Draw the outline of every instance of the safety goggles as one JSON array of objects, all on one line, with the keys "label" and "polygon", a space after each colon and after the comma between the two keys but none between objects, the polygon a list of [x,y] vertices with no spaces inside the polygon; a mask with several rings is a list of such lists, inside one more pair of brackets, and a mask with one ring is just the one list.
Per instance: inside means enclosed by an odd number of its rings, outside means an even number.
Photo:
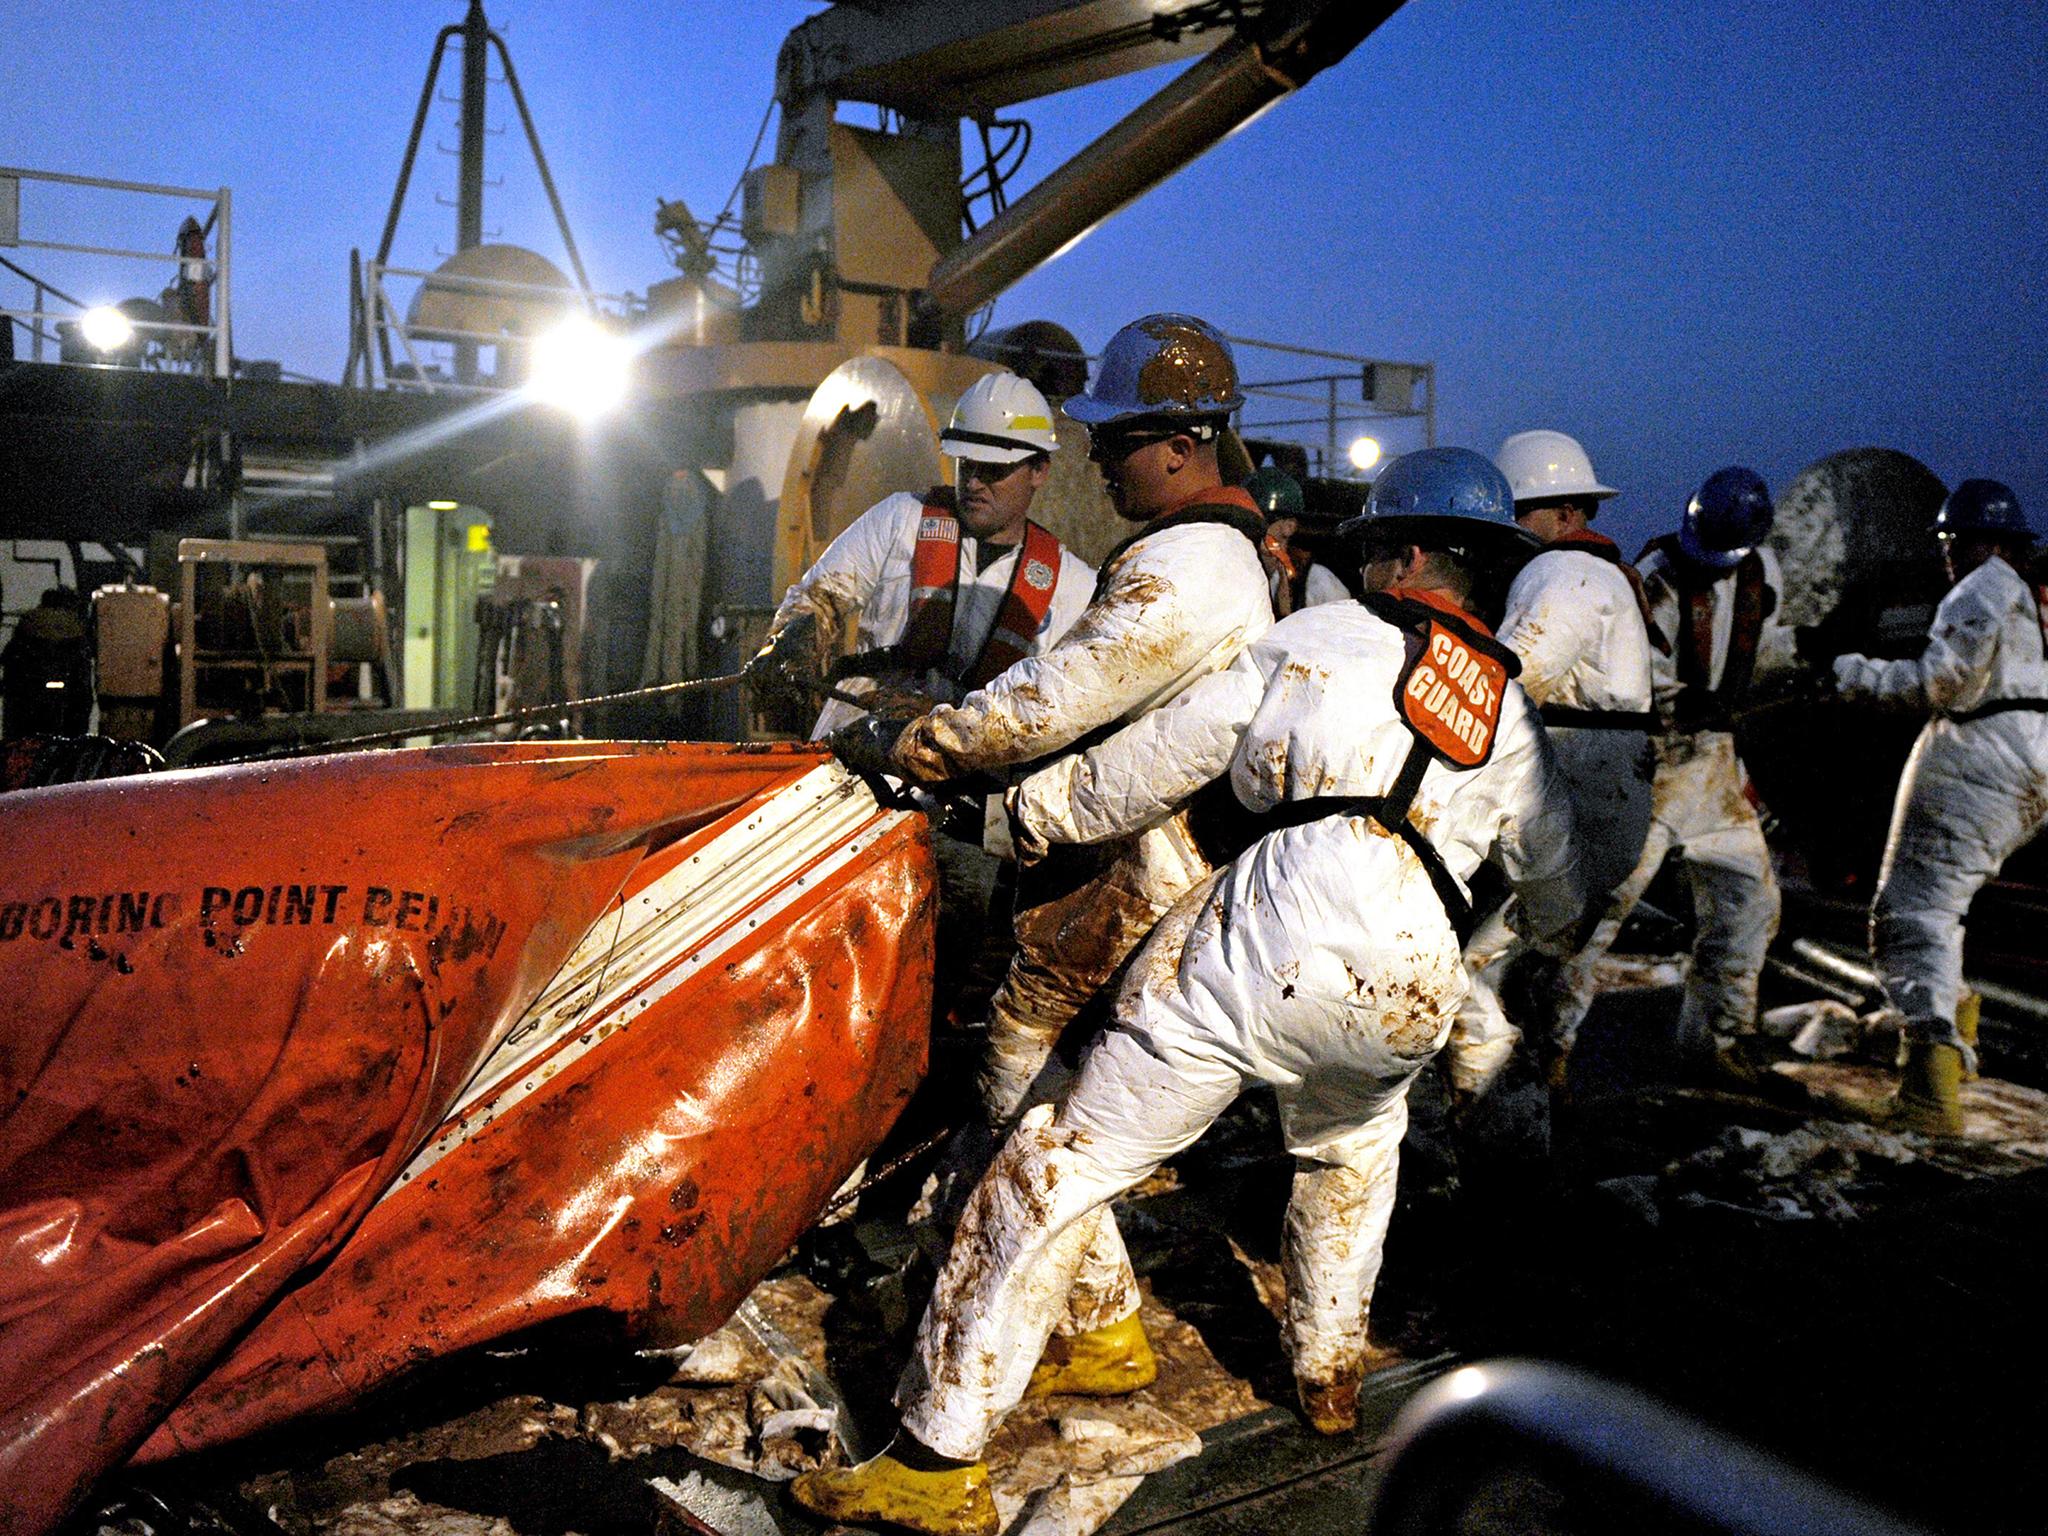
[{"label": "safety goggles", "polygon": [[1120,463],[1141,449],[1177,437],[1186,437],[1197,443],[1206,443],[1216,439],[1218,424],[1210,420],[1187,420],[1168,426],[1120,430],[1107,425],[1091,429],[1088,458],[1093,462],[1106,467]]},{"label": "safety goggles", "polygon": [[992,462],[962,457],[955,460],[958,478],[962,481],[973,480],[985,485],[993,486],[1006,480],[1030,462],[1029,458],[1008,462]]},{"label": "safety goggles", "polygon": [[1145,432],[1115,433],[1099,430],[1091,434],[1088,455],[1090,461],[1102,466],[1120,464],[1139,450],[1187,433],[1166,430]]}]

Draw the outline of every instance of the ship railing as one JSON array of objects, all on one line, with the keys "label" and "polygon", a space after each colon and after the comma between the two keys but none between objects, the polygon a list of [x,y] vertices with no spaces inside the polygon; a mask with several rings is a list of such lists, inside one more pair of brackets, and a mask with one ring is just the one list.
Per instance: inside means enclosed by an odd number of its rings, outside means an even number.
[{"label": "ship railing", "polygon": [[[233,372],[231,312],[232,250],[232,189],[191,188],[0,165],[0,248],[42,251],[58,255],[171,266],[172,288],[202,286],[208,319],[197,322],[155,318],[123,311],[140,340],[159,343],[158,364],[227,379]],[[212,241],[212,254],[154,251],[33,236],[26,231],[23,199],[24,184],[49,184],[97,190],[137,198],[161,198],[203,205],[205,212],[199,219],[202,242]],[[76,323],[87,311],[106,305],[122,307],[129,299],[80,298],[66,289],[86,285],[82,279],[52,277],[0,255],[0,267],[28,286],[31,300],[27,307],[0,306],[0,316],[29,333],[31,361],[45,362],[49,347],[56,346],[61,360],[77,361],[76,349],[65,349],[58,326]]]}]

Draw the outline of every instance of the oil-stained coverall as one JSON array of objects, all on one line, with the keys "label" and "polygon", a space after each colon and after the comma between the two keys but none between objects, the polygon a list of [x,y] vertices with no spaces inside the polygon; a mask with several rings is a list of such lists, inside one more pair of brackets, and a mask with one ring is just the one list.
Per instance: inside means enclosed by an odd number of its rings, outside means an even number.
[{"label": "oil-stained coverall", "polygon": [[1955,584],[1937,608],[1927,647],[1916,659],[1884,661],[1853,654],[1836,658],[1833,671],[1841,698],[1933,715],[1919,735],[1900,784],[1871,914],[1872,955],[1888,1000],[1903,1016],[1911,1039],[1957,1046],[1956,1013],[1962,994],[1963,925],[1971,900],[2007,858],[2040,832],[2048,815],[2048,646],[2038,594],[2003,557],[1993,555]]},{"label": "oil-stained coverall", "polygon": [[[1242,490],[1218,488],[1150,523],[1104,562],[1095,599],[1060,643],[1017,664],[954,707],[941,706],[907,727],[893,754],[918,778],[931,780],[1012,767],[1060,752],[1091,733],[1113,729],[1173,700],[1191,684],[1229,665],[1241,650],[1271,627],[1272,615],[1256,542],[1262,527]],[[1018,875],[1014,957],[992,1003],[978,1086],[985,1121],[967,1129],[949,1153],[948,1168],[961,1191],[1026,1105],[1054,1098],[1068,1075],[1053,1053],[1062,1033],[1181,895],[1211,871],[1182,807],[1167,805],[1098,848],[1063,848]],[[1139,1300],[1127,1253],[1113,1222],[1104,1217],[1089,1248],[1075,1307],[1061,1323],[1062,1335],[1092,1332],[1133,1315]],[[958,1195],[940,1192],[936,1211],[944,1221]]]},{"label": "oil-stained coverall", "polygon": [[[1020,662],[955,706],[941,706],[909,725],[893,753],[917,778],[931,780],[1002,769],[1053,755],[1095,731],[1114,728],[1172,700],[1193,682],[1226,666],[1273,622],[1256,542],[1261,527],[1243,491],[1218,487],[1193,506],[1156,519],[1104,563],[1095,599],[1059,644]],[[1151,822],[1126,827],[1126,835],[1101,849],[1065,850],[1019,876],[1015,958],[991,1005],[988,1043],[979,1087],[990,1125],[1004,1126],[1034,1097],[1047,1100],[1057,1088],[1053,1048],[1063,1030],[1179,896],[1210,870],[1179,807],[1165,806]]]},{"label": "oil-stained coverall", "polygon": [[[1365,1314],[1391,1209],[1408,1083],[1442,1045],[1465,985],[1458,934],[1417,850],[1366,814],[1326,814],[1272,831],[1185,896],[1134,959],[1111,1027],[1096,1043],[1065,1100],[1031,1110],[971,1197],[897,1395],[906,1431],[944,1456],[975,1458],[1002,1415],[1019,1400],[1112,1199],[1193,1142],[1249,1083],[1276,1086],[1287,1144],[1301,1160],[1288,1210],[1289,1338],[1303,1382],[1354,1382],[1362,1368]],[[1318,797],[1386,796],[1417,739],[1393,703],[1408,655],[1405,634],[1358,603],[1313,606],[1284,620],[1222,672],[1083,755],[1060,760],[1013,791],[1013,815],[1030,838],[1094,843],[1154,824],[1208,780],[1227,772],[1239,802],[1259,813]],[[1406,823],[1436,854],[1458,890],[1496,844],[1524,905],[1526,930],[1541,937],[1567,931],[1582,907],[1569,802],[1534,714],[1509,683],[1488,762],[1462,773],[1429,761]]]},{"label": "oil-stained coverall", "polygon": [[[925,498],[902,492],[882,499],[843,530],[786,594],[770,627],[770,641],[802,613],[816,618],[819,673],[851,630],[855,654],[880,651],[904,641],[913,609],[917,545],[926,509]],[[976,537],[962,524],[959,529],[950,632],[943,663],[921,670],[884,665],[871,676],[848,676],[838,685],[845,693],[875,698],[878,708],[900,714],[961,697],[982,657],[1015,579],[1024,544],[998,545]],[[934,994],[942,1011],[956,1006],[976,967],[1001,964],[1005,936],[987,936],[990,923],[1009,924],[1010,879],[999,858],[1008,850],[998,802],[992,801],[982,826],[952,824],[958,835],[939,838],[935,845],[940,877],[939,952]],[[1063,636],[1087,606],[1094,588],[1094,570],[1062,545],[1050,603],[1030,649],[1040,652]],[[826,702],[812,729],[816,739],[861,716],[858,706],[837,699]]]},{"label": "oil-stained coverall", "polygon": [[[911,607],[913,559],[925,505],[917,495],[897,492],[871,507],[839,534],[782,599],[769,629],[771,639],[800,613],[811,612],[817,619],[821,650],[831,655],[851,627],[856,652],[875,651],[903,640]],[[974,667],[1011,585],[1021,545],[987,546],[962,527],[959,546],[959,576],[946,666],[914,677],[898,671],[879,678],[849,677],[842,687],[851,694],[907,688],[928,698],[954,700],[962,692],[956,680]],[[1089,603],[1095,572],[1064,545],[1052,601],[1034,648],[1041,651],[1065,634]],[[826,703],[811,731],[818,739],[861,715],[856,706],[835,699]]]},{"label": "oil-stained coverall", "polygon": [[[1636,587],[1603,536],[1589,533],[1552,543],[1523,566],[1510,588],[1497,638],[1522,660],[1519,684],[1542,714],[1572,801],[1585,886],[1594,901],[1608,894],[1635,868],[1650,827],[1653,758],[1647,734],[1652,727],[1651,645]],[[1481,924],[1464,951],[1472,988],[1461,1006],[1445,1056],[1453,1087],[1463,1093],[1482,1092],[1506,1065],[1520,1034],[1502,1009],[1499,987],[1515,938],[1504,914],[1498,911]]]},{"label": "oil-stained coverall", "polygon": [[[1754,1030],[1759,976],[1780,916],[1780,897],[1762,827],[1726,717],[1748,679],[1729,676],[1731,655],[1741,669],[1768,670],[1793,664],[1792,632],[1770,620],[1781,584],[1774,554],[1761,545],[1752,552],[1763,573],[1754,634],[1738,634],[1740,566],[1718,574],[1689,565],[1668,540],[1657,540],[1638,563],[1655,627],[1651,659],[1657,715],[1664,724],[1653,740],[1656,756],[1650,829],[1636,865],[1609,898],[1589,941],[1566,966],[1565,998],[1556,1027],[1556,1044],[1568,1052],[1594,996],[1594,968],[1670,853],[1677,849],[1692,889],[1697,932],[1678,1022],[1680,1050],[1693,1054],[1710,1051],[1715,1038]],[[1680,676],[1689,654],[1704,659],[1704,689]]]}]

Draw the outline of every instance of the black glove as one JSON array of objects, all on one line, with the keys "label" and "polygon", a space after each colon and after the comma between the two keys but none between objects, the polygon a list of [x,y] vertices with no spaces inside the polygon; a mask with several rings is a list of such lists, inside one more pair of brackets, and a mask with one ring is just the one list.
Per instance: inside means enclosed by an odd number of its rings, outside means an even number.
[{"label": "black glove", "polygon": [[817,635],[818,625],[815,612],[798,611],[745,666],[743,674],[749,686],[763,694],[803,694],[806,685],[815,680],[818,649]]},{"label": "black glove", "polygon": [[1523,949],[1507,963],[1498,991],[1503,1009],[1524,1028],[1524,1033],[1547,1039],[1558,1011],[1562,979],[1562,962],[1557,958],[1532,949]]},{"label": "black glove", "polygon": [[1795,626],[1794,635],[1795,652],[1801,661],[1819,673],[1830,675],[1833,661],[1842,652],[1828,625]]},{"label": "black glove", "polygon": [[867,715],[834,731],[827,739],[827,745],[838,760],[855,773],[867,775],[900,775],[901,770],[893,761],[893,750],[909,724],[907,719]]}]

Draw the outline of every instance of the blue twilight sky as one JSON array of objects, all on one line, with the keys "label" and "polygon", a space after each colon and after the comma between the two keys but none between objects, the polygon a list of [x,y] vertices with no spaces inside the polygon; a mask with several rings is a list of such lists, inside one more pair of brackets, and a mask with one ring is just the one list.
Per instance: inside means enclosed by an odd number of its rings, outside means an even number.
[{"label": "blue twilight sky", "polygon": [[[1724,462],[1749,462],[1776,486],[1824,452],[1873,442],[1914,452],[1947,481],[1987,473],[2014,483],[2038,525],[2048,525],[2048,59],[2039,0],[1671,4],[1413,0],[1351,57],[1004,296],[995,323],[1050,316],[1097,349],[1118,323],[1148,309],[1188,308],[1238,333],[1439,363],[1440,439],[1490,450],[1506,432],[1543,424],[1578,433],[1622,496],[1605,522],[1625,543],[1671,524],[1693,484]],[[461,0],[213,0],[199,7],[107,0],[10,0],[0,24],[0,161],[30,167],[235,189],[237,351],[331,379],[342,366],[347,251],[375,245],[435,30],[462,17]],[[797,0],[494,0],[489,13],[508,42],[595,282],[638,291],[669,273],[648,223],[658,194],[708,215],[726,200],[768,100],[779,39],[817,7]],[[560,255],[504,89],[494,89],[490,228]],[[1033,180],[1159,85],[1143,75],[1034,104]],[[396,254],[424,266],[453,247],[454,159],[425,152]],[[32,186],[23,196],[28,233],[157,247],[170,230],[115,223],[84,200]],[[65,268],[96,299],[157,285]],[[436,106],[429,142],[455,143],[455,107]]]}]

